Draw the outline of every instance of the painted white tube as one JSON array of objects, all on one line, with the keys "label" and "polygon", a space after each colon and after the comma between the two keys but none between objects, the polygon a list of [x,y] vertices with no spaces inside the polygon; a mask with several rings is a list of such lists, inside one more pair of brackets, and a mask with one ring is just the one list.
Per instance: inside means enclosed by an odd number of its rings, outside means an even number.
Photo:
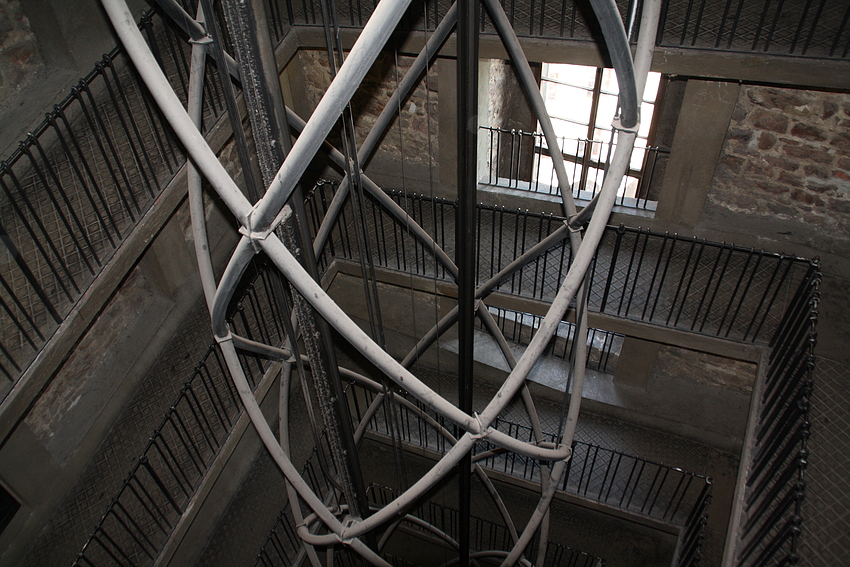
[{"label": "painted white tube", "polygon": [[[191,156],[187,163],[187,178],[190,214],[192,225],[193,241],[202,287],[209,312],[212,310],[212,304],[216,289],[215,278],[211,260],[205,218],[205,211],[201,176]],[[206,47],[201,44],[194,44],[192,49],[188,101],[188,113],[195,126],[200,129],[202,118],[202,108],[204,77],[206,54]]]},{"label": "painted white tube", "polygon": [[306,483],[292,464],[288,456],[282,449],[262,412],[242,370],[240,361],[230,340],[218,342],[241,400],[261,439],[269,451],[273,459],[284,474],[289,482],[308,506],[333,533],[340,533],[344,530],[342,523],[332,514],[321,500]]},{"label": "painted white tube", "polygon": [[251,214],[248,225],[252,231],[262,233],[273,228],[282,220],[280,216],[283,206],[290,196],[296,184],[350,100],[408,7],[410,0],[382,0],[378,4],[328,89],[313,112],[302,133],[297,139],[262,200],[258,202]]}]

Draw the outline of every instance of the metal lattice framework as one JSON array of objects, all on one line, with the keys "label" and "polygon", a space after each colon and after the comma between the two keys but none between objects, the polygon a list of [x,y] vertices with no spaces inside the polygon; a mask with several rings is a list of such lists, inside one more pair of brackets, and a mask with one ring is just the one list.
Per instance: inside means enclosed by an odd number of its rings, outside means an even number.
[{"label": "metal lattice framework", "polygon": [[[613,121],[620,139],[600,193],[581,213],[576,210],[563,160],[554,160],[567,221],[562,228],[518,258],[475,291],[471,312],[495,338],[512,370],[493,399],[479,412],[464,411],[429,387],[409,370],[416,358],[464,314],[457,307],[428,332],[401,362],[382,349],[380,339],[361,330],[316,282],[312,252],[321,251],[347,195],[365,191],[402,222],[458,284],[464,284],[462,260],[456,264],[420,226],[359,169],[369,159],[402,101],[426,70],[456,26],[463,35],[462,15],[469,3],[449,9],[360,147],[355,146],[347,105],[407,9],[411,0],[382,0],[343,61],[341,44],[334,44],[335,8],[332,2],[323,5],[334,79],[307,123],[284,106],[266,79],[270,73],[262,27],[256,24],[258,3],[223,0],[223,7],[237,59],[226,54],[210,0],[202,0],[194,19],[172,0],[160,0],[160,5],[188,34],[194,43],[188,109],[184,109],[156,62],[123,0],[102,0],[111,20],[149,90],[192,158],[189,176],[189,195],[197,257],[213,330],[241,399],[263,441],[288,482],[290,504],[307,559],[319,566],[316,548],[344,544],[374,565],[388,565],[379,552],[407,511],[469,455],[477,442],[543,461],[540,499],[527,525],[519,530],[483,470],[476,463],[473,470],[488,488],[512,537],[510,551],[480,550],[476,554],[503,558],[504,564],[529,563],[522,555],[537,532],[548,532],[548,510],[571,453],[584,376],[587,340],[585,274],[604,232],[638,129],[638,102],[649,67],[661,1],[645,1],[637,52],[633,62],[623,24],[613,0],[591,0],[613,61],[621,90],[620,115]],[[432,469],[382,508],[369,515],[355,453],[350,450],[362,435],[371,414],[399,388],[458,427],[460,437],[435,424],[452,446]],[[282,361],[282,408],[286,407],[293,368],[306,381],[305,365],[309,365],[334,460],[335,483],[344,504],[330,508],[325,494],[316,494],[289,460],[289,429],[283,416],[278,437],[263,416],[237,356],[240,349]],[[266,188],[262,197],[245,197],[199,133],[207,56],[217,58],[224,85],[234,78],[242,83],[257,144],[262,181],[249,181],[248,185]],[[547,314],[522,357],[516,360],[484,301],[499,283],[553,246],[568,239],[575,258]],[[293,298],[287,342],[282,345],[263,344],[237,334],[227,323],[226,310],[253,256],[265,253],[282,275],[280,297],[284,299],[287,285]],[[525,380],[547,346],[573,299],[579,305],[570,403],[556,444],[543,437]],[[304,246],[298,181],[339,120],[346,126],[342,151],[325,148],[330,159],[346,176],[311,246]],[[201,183],[204,177],[240,223],[241,237],[221,278],[216,282],[208,250]],[[498,0],[482,0],[504,44],[550,147],[557,147],[557,140],[528,62]],[[336,367],[326,325],[331,326],[390,380],[381,383]],[[339,401],[340,374],[378,393],[356,431]],[[522,441],[492,426],[509,403],[519,395],[534,426],[534,441]],[[307,354],[302,357],[293,338],[300,334]],[[538,550],[540,564],[547,551],[543,543]],[[299,132],[291,147],[287,131]],[[238,117],[230,92],[231,115]]]}]

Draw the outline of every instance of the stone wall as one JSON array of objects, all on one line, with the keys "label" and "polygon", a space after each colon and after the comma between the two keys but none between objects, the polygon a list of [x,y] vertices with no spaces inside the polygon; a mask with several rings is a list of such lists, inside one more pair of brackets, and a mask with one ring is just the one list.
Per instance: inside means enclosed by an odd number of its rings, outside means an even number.
[{"label": "stone wall", "polygon": [[816,240],[798,243],[822,249],[824,244],[818,237],[828,238],[834,251],[838,251],[850,241],[850,95],[758,86],[744,86],[741,91],[705,206],[708,212],[720,210],[806,224],[803,238]]},{"label": "stone wall", "polygon": [[20,0],[0,0],[0,107],[13,94],[27,84],[28,80],[37,69],[42,66],[43,62],[38,52],[37,40],[30,28],[29,22],[22,9]]},{"label": "stone wall", "polygon": [[[436,164],[439,156],[438,104],[438,84],[436,72],[433,68],[429,73],[426,81],[424,75],[414,91],[401,105],[401,129],[398,118],[394,119],[387,131],[372,161],[387,160],[422,165]],[[357,142],[361,143],[370,130],[412,62],[414,58],[399,56],[397,68],[392,54],[382,53],[372,67],[352,100]],[[301,50],[298,54],[298,62],[304,74],[305,92],[310,108],[315,108],[331,81],[327,52],[312,50]],[[332,142],[340,149],[337,141]],[[405,133],[400,137],[400,129]]]}]

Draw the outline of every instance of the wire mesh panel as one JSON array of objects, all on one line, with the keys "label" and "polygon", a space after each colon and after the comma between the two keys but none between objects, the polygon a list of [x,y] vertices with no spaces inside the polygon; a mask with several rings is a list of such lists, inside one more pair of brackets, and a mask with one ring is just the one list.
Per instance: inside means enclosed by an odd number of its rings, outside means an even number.
[{"label": "wire mesh panel", "polygon": [[815,361],[813,350],[816,340],[817,309],[819,297],[820,271],[815,263],[799,286],[772,339],[767,372],[760,398],[755,436],[746,482],[746,493],[736,558],[737,565],[797,565],[799,561],[799,539],[802,521],[802,502],[805,495],[804,471],[807,465],[808,452],[810,398],[813,388],[812,373]]},{"label": "wire mesh panel", "polygon": [[703,0],[685,0],[666,3],[658,36],[658,44],[662,46],[708,49],[841,59],[846,59],[850,53],[850,30],[847,26],[850,8],[843,0],[805,0],[797,2],[748,2],[744,0],[727,0],[723,2],[707,2]]}]

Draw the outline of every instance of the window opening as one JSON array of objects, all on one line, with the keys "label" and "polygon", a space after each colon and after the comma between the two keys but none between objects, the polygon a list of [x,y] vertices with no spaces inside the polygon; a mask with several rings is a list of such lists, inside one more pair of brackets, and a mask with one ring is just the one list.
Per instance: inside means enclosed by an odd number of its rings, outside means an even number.
[{"label": "window opening", "polygon": [[[568,64],[543,63],[540,89],[554,128],[571,182],[574,197],[583,202],[591,199],[600,191],[605,171],[616,147],[618,134],[611,128],[611,120],[616,112],[619,92],[615,72],[611,69]],[[560,193],[552,162],[552,155],[541,132],[540,126],[537,122],[535,132],[510,131],[488,128],[485,134],[489,139],[488,172],[482,182],[552,195]],[[641,106],[641,123],[627,174],[618,190],[617,205],[629,208],[655,210],[654,191],[656,167],[669,154],[669,150],[653,146],[657,123],[656,103],[663,95],[665,81],[659,73],[650,73]],[[532,161],[530,168],[522,161]],[[505,154],[512,158],[505,161]],[[523,176],[522,171],[531,171]]]}]

